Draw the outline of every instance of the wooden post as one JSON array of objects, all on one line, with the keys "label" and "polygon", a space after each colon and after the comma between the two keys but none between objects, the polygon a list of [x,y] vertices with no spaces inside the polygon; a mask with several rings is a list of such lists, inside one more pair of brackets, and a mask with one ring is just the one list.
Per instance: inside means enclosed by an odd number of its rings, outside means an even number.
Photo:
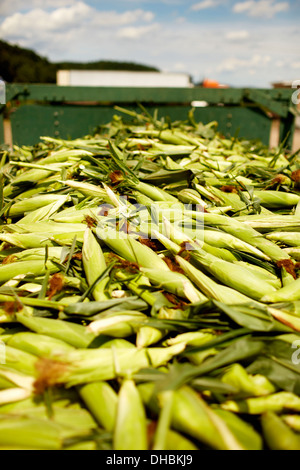
[{"label": "wooden post", "polygon": [[4,135],[4,144],[9,146],[9,147],[12,151],[13,147],[13,140],[11,123],[10,119],[6,118],[3,119]]}]

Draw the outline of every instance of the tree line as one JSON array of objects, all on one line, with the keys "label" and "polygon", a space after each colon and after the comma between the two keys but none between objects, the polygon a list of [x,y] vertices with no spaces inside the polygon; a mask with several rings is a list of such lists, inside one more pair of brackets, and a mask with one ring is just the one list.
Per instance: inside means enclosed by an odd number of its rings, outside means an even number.
[{"label": "tree line", "polygon": [[63,69],[98,70],[159,71],[157,68],[132,62],[103,61],[103,60],[92,62],[83,63],[79,62],[51,62],[46,58],[39,55],[31,49],[28,49],[0,40],[0,78],[9,83],[56,83],[56,71]]}]

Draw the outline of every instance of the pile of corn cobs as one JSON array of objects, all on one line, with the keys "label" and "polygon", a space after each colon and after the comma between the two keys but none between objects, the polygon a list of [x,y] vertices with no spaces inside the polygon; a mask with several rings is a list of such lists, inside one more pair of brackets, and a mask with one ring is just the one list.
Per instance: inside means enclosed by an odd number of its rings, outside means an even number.
[{"label": "pile of corn cobs", "polygon": [[192,111],[185,122],[165,122],[145,113],[137,114],[123,110],[124,116],[116,115],[110,123],[95,130],[94,134],[73,141],[43,137],[35,146],[1,150],[0,241],[0,449],[68,450],[229,450],[300,449],[300,202],[300,152],[292,155],[281,147],[270,150],[258,142],[222,137],[215,122],[205,125],[195,122]]}]

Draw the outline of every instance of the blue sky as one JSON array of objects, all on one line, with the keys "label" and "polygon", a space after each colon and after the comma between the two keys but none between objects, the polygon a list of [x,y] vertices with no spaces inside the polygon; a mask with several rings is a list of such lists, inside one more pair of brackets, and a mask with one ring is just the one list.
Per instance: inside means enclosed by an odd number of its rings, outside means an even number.
[{"label": "blue sky", "polygon": [[0,0],[0,38],[32,49],[52,61],[76,61],[111,60],[130,61],[155,66],[162,71],[189,73],[195,82],[210,78],[234,86],[269,87],[275,81],[300,79],[300,0],[151,0],[112,0],[108,2],[91,0],[10,0]]}]

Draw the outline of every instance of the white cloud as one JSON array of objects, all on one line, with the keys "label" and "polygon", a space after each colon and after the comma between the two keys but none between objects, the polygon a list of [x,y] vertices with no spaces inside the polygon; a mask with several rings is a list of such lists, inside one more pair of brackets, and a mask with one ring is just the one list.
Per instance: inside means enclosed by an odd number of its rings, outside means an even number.
[{"label": "white cloud", "polygon": [[114,11],[98,11],[83,2],[75,2],[69,7],[64,7],[58,8],[52,11],[47,11],[43,9],[37,8],[25,13],[19,12],[7,17],[0,25],[0,36],[9,40],[14,40],[20,38],[36,37],[41,41],[46,41],[55,42],[55,37],[50,37],[48,34],[61,31],[66,37],[73,29],[85,30],[87,34],[93,34],[97,32],[97,27],[106,28],[130,25],[137,23],[151,22],[154,16],[152,12],[140,9],[118,13]]},{"label": "white cloud", "polygon": [[248,71],[252,70],[256,70],[258,68],[263,67],[269,64],[272,58],[268,55],[263,55],[256,54],[251,57],[245,58],[230,57],[224,60],[218,65],[217,70],[220,72],[226,71],[227,72],[233,72],[240,69],[247,69]]},{"label": "white cloud", "polygon": [[123,28],[120,29],[117,33],[117,37],[127,39],[131,39],[135,40],[140,38],[146,35],[147,34],[152,33],[160,27],[156,24],[150,24],[152,25],[140,26],[131,26]]},{"label": "white cloud", "polygon": [[51,12],[40,9],[34,9],[26,13],[19,13],[19,12],[7,17],[0,26],[0,35],[6,38],[23,37],[31,37],[37,33],[41,37],[51,31],[52,32],[58,31],[63,28],[74,28],[93,17],[93,13],[92,8],[82,2],[77,2],[71,7],[67,7],[59,8]]},{"label": "white cloud", "polygon": [[93,22],[95,25],[107,27],[116,26],[121,26],[130,24],[138,22],[148,22],[152,21],[154,17],[153,13],[149,11],[145,11],[141,9],[131,11],[127,11],[123,13],[118,13],[114,11],[93,11]]},{"label": "white cloud", "polygon": [[248,12],[255,6],[255,1],[251,0],[247,1],[237,3],[233,6],[233,10],[235,13],[239,13]]},{"label": "white cloud", "polygon": [[181,62],[177,62],[173,64],[173,70],[179,72],[185,72],[189,69],[188,68],[185,63]]},{"label": "white cloud", "polygon": [[181,16],[182,17],[177,17],[175,20],[176,24],[179,25],[186,22],[187,21],[185,17]]},{"label": "white cloud", "polygon": [[67,6],[74,4],[74,0],[27,0],[25,3],[24,0],[1,0],[0,9],[0,16],[9,15],[17,11],[27,11],[38,8],[49,9]]},{"label": "white cloud", "polygon": [[249,32],[245,30],[242,30],[238,31],[232,31],[228,32],[225,34],[225,38],[231,41],[236,41],[245,40],[249,38],[250,36]]},{"label": "white cloud", "polygon": [[238,13],[245,13],[252,17],[256,17],[271,18],[278,13],[283,12],[289,10],[289,4],[287,1],[283,2],[276,2],[276,0],[250,0],[237,3],[233,6],[233,12]]},{"label": "white cloud", "polygon": [[198,11],[211,8],[215,8],[217,6],[222,2],[218,0],[204,0],[200,2],[192,5],[190,9],[193,11]]}]

